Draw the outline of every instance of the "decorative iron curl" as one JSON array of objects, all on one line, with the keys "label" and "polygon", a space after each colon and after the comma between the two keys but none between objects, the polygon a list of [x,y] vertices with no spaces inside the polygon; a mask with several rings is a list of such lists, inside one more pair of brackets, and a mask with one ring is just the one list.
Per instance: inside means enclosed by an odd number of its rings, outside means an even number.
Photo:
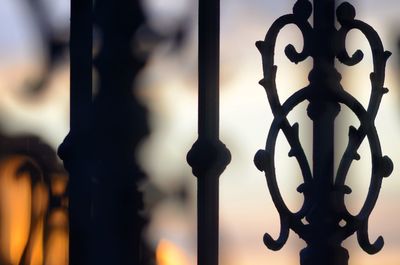
[{"label": "decorative iron curl", "polygon": [[[282,130],[288,140],[291,149],[289,153],[289,157],[295,157],[299,163],[303,178],[305,183],[309,183],[312,178],[310,167],[299,139],[299,124],[290,125],[286,117],[289,112],[297,105],[306,99],[308,89],[304,88],[300,90],[292,96],[281,106],[275,82],[277,67],[274,63],[274,53],[276,40],[280,31],[286,26],[290,24],[295,24],[303,34],[304,40],[303,51],[297,52],[293,45],[289,44],[285,49],[286,56],[293,62],[297,64],[310,56],[312,28],[308,21],[312,10],[310,1],[300,0],[294,5],[293,14],[285,15],[274,22],[267,34],[264,41],[258,41],[256,45],[262,55],[264,77],[259,83],[265,88],[272,111],[275,117],[268,137],[266,150],[259,150],[255,156],[254,161],[258,169],[265,172],[268,185],[274,203],[279,212],[281,223],[281,231],[278,239],[274,240],[269,234],[264,234],[264,242],[267,247],[273,250],[280,250],[286,242],[288,238],[290,228],[300,234],[304,227],[301,220],[305,216],[309,204],[306,195],[304,203],[300,210],[296,213],[291,212],[285,204],[281,195],[277,184],[274,163],[275,144],[279,131]],[[298,190],[306,194],[303,184]]]},{"label": "decorative iron curl", "polygon": [[350,30],[357,29],[367,38],[371,48],[374,69],[370,75],[371,85],[371,93],[367,110],[365,110],[357,100],[348,94],[345,96],[343,91],[340,92],[339,101],[351,109],[356,115],[360,121],[360,125],[358,129],[351,126],[349,130],[349,141],[346,149],[338,168],[335,184],[337,186],[343,186],[349,169],[354,160],[360,160],[360,155],[356,152],[367,135],[371,151],[372,169],[370,186],[366,200],[361,210],[356,216],[352,216],[347,210],[344,204],[344,196],[341,197],[342,208],[345,212],[346,220],[348,226],[352,223],[358,223],[351,231],[356,232],[358,241],[363,250],[370,254],[374,254],[382,249],[384,242],[381,236],[372,245],[369,241],[368,236],[368,219],[377,201],[383,177],[389,176],[393,169],[393,164],[389,157],[382,155],[381,147],[374,123],[383,95],[387,93],[388,89],[384,87],[385,71],[386,62],[391,53],[384,50],[382,42],[377,33],[371,26],[361,21],[355,19],[356,12],[354,7],[349,2],[344,2],[337,8],[337,17],[341,27],[338,31],[338,52],[337,58],[343,63],[350,66],[359,63],[363,57],[363,52],[358,49],[350,58],[346,50],[345,43],[347,35]]},{"label": "decorative iron curl", "polygon": [[[349,66],[357,65],[363,58],[365,54],[359,49],[350,57],[345,44],[348,32],[354,29],[358,30],[366,37],[371,47],[374,68],[370,75],[371,85],[371,94],[367,109],[356,99],[342,88],[340,84],[328,92],[332,101],[345,105],[358,117],[361,125],[357,128],[350,126],[348,144],[340,162],[333,187],[334,197],[333,206],[337,215],[337,229],[332,236],[332,241],[340,243],[356,232],[358,241],[362,249],[370,254],[374,254],[382,249],[384,242],[381,236],[374,243],[370,243],[368,235],[368,219],[376,203],[382,183],[382,178],[390,175],[393,169],[393,164],[389,157],[383,156],[378,135],[374,123],[383,95],[389,91],[384,85],[386,60],[390,57],[390,52],[384,50],[382,42],[374,29],[366,23],[355,19],[355,9],[351,4],[344,2],[337,9],[337,18],[340,24],[340,29],[334,31],[335,36],[334,53],[340,62]],[[312,6],[309,0],[298,0],[294,6],[292,14],[284,15],[276,20],[267,33],[264,41],[258,41],[256,45],[262,56],[264,78],[259,82],[265,89],[274,118],[268,136],[265,150],[258,150],[253,161],[258,169],[265,172],[268,187],[273,201],[279,213],[281,224],[280,236],[275,240],[268,234],[264,234],[264,242],[267,247],[273,250],[280,250],[287,241],[290,228],[308,243],[311,239],[310,225],[305,224],[301,221],[311,211],[313,194],[312,187],[314,179],[299,138],[299,123],[291,125],[287,119],[289,112],[305,100],[312,102],[313,98],[314,88],[310,86],[300,89],[291,96],[281,105],[275,80],[278,67],[274,63],[274,54],[276,41],[280,31],[289,24],[295,24],[300,30],[304,39],[303,49],[299,53],[290,43],[285,49],[285,55],[293,62],[297,64],[312,55],[314,31],[308,21],[312,11]],[[275,168],[275,149],[278,133],[282,130],[290,146],[289,157],[295,157],[300,167],[305,182],[296,189],[304,195],[304,202],[300,210],[294,213],[289,210],[282,197],[277,182]],[[353,161],[359,160],[360,156],[357,152],[360,146],[367,136],[371,152],[372,168],[370,185],[366,200],[358,214],[354,216],[348,211],[344,202],[344,196],[351,193],[351,188],[345,185],[346,176]],[[338,226],[341,220],[347,223],[343,226]]]},{"label": "decorative iron curl", "polygon": [[349,231],[342,239],[343,240],[355,232],[357,232],[357,236],[359,243],[363,250],[370,254],[377,253],[383,246],[383,239],[379,238],[374,244],[370,244],[368,238],[368,219],[374,207],[378,197],[382,182],[382,178],[390,175],[393,169],[393,165],[390,159],[386,156],[382,156],[381,148],[377,132],[370,115],[357,100],[345,91],[338,92],[338,101],[351,109],[359,119],[361,124],[358,129],[352,126],[349,128],[349,142],[345,152],[340,163],[335,183],[336,190],[342,187],[347,187],[347,194],[351,193],[351,189],[344,185],[344,182],[350,166],[353,160],[358,160],[360,156],[357,151],[366,135],[370,145],[372,165],[371,181],[367,197],[365,202],[359,213],[355,216],[351,215],[348,211],[344,203],[344,194],[338,198],[342,212],[346,225],[342,228]]},{"label": "decorative iron curl", "polygon": [[[283,247],[288,237],[290,228],[294,230],[301,237],[305,239],[306,233],[304,233],[306,226],[301,221],[305,216],[308,211],[310,204],[307,187],[311,182],[312,178],[310,169],[303,149],[300,143],[298,132],[299,128],[297,123],[290,127],[286,117],[291,110],[302,102],[310,97],[310,89],[307,87],[300,90],[290,97],[285,102],[280,108],[280,115],[275,116],[267,139],[266,150],[259,150],[255,156],[254,161],[258,169],[265,172],[268,186],[273,201],[279,213],[281,221],[281,231],[278,240],[273,240],[271,236],[267,234],[264,235],[264,242],[269,249],[278,250]],[[299,211],[295,213],[290,211],[284,202],[279,190],[276,178],[275,166],[275,160],[274,162],[276,141],[280,130],[283,131],[291,147],[289,156],[295,156],[299,164],[303,174],[304,180],[304,184],[299,186],[298,191],[304,194],[305,199],[303,205]]]}]

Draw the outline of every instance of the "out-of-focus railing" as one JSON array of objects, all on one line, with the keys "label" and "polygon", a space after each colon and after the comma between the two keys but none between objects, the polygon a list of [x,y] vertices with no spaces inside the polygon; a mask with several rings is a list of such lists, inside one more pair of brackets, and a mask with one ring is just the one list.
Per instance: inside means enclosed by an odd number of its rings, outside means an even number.
[{"label": "out-of-focus railing", "polygon": [[68,177],[56,157],[55,151],[37,138],[28,136],[24,137],[8,137],[0,134],[0,259],[0,264],[9,265],[68,265],[68,216],[67,212],[68,202],[66,195]]}]

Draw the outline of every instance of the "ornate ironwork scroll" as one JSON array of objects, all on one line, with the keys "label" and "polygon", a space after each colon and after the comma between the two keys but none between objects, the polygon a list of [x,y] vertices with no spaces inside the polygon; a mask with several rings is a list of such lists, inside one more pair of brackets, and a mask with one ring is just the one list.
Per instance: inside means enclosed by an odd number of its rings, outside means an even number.
[{"label": "ornate ironwork scroll", "polygon": [[[272,250],[280,250],[286,242],[291,228],[309,245],[300,252],[301,265],[347,265],[349,257],[348,251],[340,245],[344,240],[355,233],[362,249],[372,255],[382,249],[384,242],[382,236],[371,244],[368,235],[368,220],[378,198],[383,177],[389,176],[394,168],[389,157],[382,155],[380,143],[374,123],[382,97],[389,90],[384,87],[385,67],[390,52],[384,50],[381,40],[375,30],[367,24],[355,18],[355,8],[347,2],[342,3],[336,10],[336,16],[341,28],[335,29],[335,0],[313,0],[313,6],[309,0],[298,0],[293,7],[293,13],[281,17],[274,22],[263,41],[258,41],[256,45],[262,56],[264,77],[259,83],[265,88],[274,117],[267,139],[266,148],[257,152],[254,161],[258,169],[265,172],[268,186],[273,201],[280,215],[281,227],[279,238],[275,240],[267,233],[264,237],[264,244]],[[276,40],[280,30],[291,23],[300,29],[304,39],[303,51],[298,52],[291,44],[285,48],[285,55],[294,63],[299,63],[309,57],[313,58],[314,64],[309,76],[309,85],[300,89],[281,104],[275,82],[277,67],[274,63],[274,53]],[[347,52],[345,43],[348,32],[354,29],[360,31],[367,39],[371,47],[373,62],[373,70],[370,75],[371,85],[371,94],[367,109],[341,86],[341,76],[335,68],[334,62],[336,57],[341,63],[351,66],[358,64],[363,58],[363,51],[357,50],[351,57]],[[282,197],[277,182],[275,167],[275,149],[277,137],[280,130],[284,134],[291,148],[289,155],[297,160],[303,176],[304,183],[296,190],[304,195],[304,202],[300,210],[296,212],[289,210]],[[351,193],[351,189],[345,183],[346,177],[353,161],[361,159],[358,150],[365,138],[369,142],[372,164],[371,178],[367,198],[358,214],[354,215],[347,210],[344,199],[345,195]],[[333,159],[334,147],[334,121],[342,106],[348,107],[360,120],[360,127],[349,127],[347,147],[340,161],[336,175],[334,175]],[[299,123],[290,124],[286,116],[297,106],[304,101],[309,101],[307,112],[313,123],[313,169],[309,165],[299,137]],[[314,10],[314,23],[313,27],[308,20]]]}]

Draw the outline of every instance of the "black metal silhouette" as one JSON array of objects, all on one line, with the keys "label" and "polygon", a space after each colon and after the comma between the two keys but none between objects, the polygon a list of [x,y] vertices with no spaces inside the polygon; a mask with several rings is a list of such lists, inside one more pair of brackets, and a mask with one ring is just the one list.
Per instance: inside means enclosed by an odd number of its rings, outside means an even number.
[{"label": "black metal silhouette", "polygon": [[219,62],[220,0],[206,0],[204,1],[199,1],[199,41],[198,62],[199,70],[198,84],[199,88],[198,109],[198,139],[189,152],[186,159],[192,168],[193,173],[198,179],[198,201],[197,205],[198,217],[198,265],[218,265],[218,245],[219,197],[219,177],[229,163],[231,158],[229,150],[225,146],[219,139]]},{"label": "black metal silhouette", "polygon": [[[391,52],[384,51],[380,37],[371,26],[355,18],[356,13],[354,7],[346,1],[336,9],[336,14],[340,27],[337,31],[335,24],[335,0],[313,0],[313,7],[309,0],[298,0],[293,7],[293,14],[285,15],[274,22],[263,41],[255,43],[262,55],[264,78],[259,82],[265,88],[274,117],[268,136],[265,150],[257,151],[254,161],[258,169],[265,172],[268,186],[274,203],[280,215],[281,227],[279,238],[275,240],[267,233],[264,237],[265,246],[273,250],[280,250],[287,240],[291,228],[309,245],[300,252],[301,265],[348,265],[348,251],[340,245],[346,238],[357,232],[358,241],[363,250],[370,254],[378,252],[383,246],[383,238],[379,237],[372,245],[368,238],[368,220],[378,197],[383,177],[389,176],[393,169],[393,164],[387,156],[383,156],[374,122],[382,97],[388,90],[384,88],[385,64]],[[297,91],[282,104],[279,99],[275,80],[277,68],[274,64],[274,52],[276,39],[281,29],[290,24],[295,24],[301,31],[304,38],[304,48],[300,53],[290,44],[285,49],[285,54],[294,63],[300,62],[311,56],[315,63],[309,75],[309,85]],[[345,42],[347,33],[355,28],[365,35],[370,44],[373,58],[374,68],[370,76],[371,82],[371,95],[367,110],[340,85],[341,75],[336,71],[334,63],[336,57],[341,63],[351,66],[360,62],[363,58],[362,50],[358,50],[350,57],[346,51]],[[296,158],[301,169],[304,181],[297,190],[304,195],[304,204],[298,212],[291,212],[286,205],[280,193],[276,178],[274,162],[276,139],[280,131],[283,132],[291,148],[288,156]],[[357,151],[365,138],[368,139],[371,152],[372,166],[371,182],[365,203],[357,215],[353,215],[345,208],[344,195],[351,193],[351,188],[345,185],[346,176],[353,161],[361,158]],[[333,164],[334,144],[334,121],[342,105],[348,107],[359,119],[361,125],[357,128],[351,126],[349,130],[349,140],[335,177]],[[313,120],[313,169],[310,168],[299,138],[299,123],[290,124],[286,117],[292,109],[305,100],[309,101],[307,112],[309,117]],[[314,8],[314,26],[308,22]],[[346,223],[340,226],[341,221]]]},{"label": "black metal silhouette", "polygon": [[[71,130],[58,152],[70,174],[69,194],[70,198],[70,265],[91,264],[146,264],[143,253],[145,249],[142,238],[142,233],[146,220],[140,213],[143,209],[142,195],[137,186],[146,177],[135,160],[135,151],[139,143],[149,132],[146,109],[135,96],[133,89],[135,88],[134,80],[147,61],[147,53],[135,57],[132,45],[135,33],[143,24],[145,19],[139,1],[135,0],[119,0],[115,1],[101,0],[93,1],[71,0]],[[93,24],[97,26],[101,37],[100,50],[94,61],[92,56]],[[98,73],[99,85],[96,93],[92,93],[92,76],[93,60]]]},{"label": "black metal silhouette", "polygon": [[[96,182],[93,186],[93,204],[94,234],[95,243],[94,264],[145,264],[141,254],[143,247],[142,233],[146,220],[139,214],[143,210],[142,199],[142,194],[139,190],[138,184],[145,179],[145,175],[138,164],[135,152],[139,144],[149,133],[147,118],[147,110],[135,95],[133,89],[138,87],[134,83],[136,77],[144,67],[147,59],[147,54],[137,55],[133,53],[132,43],[135,33],[145,22],[145,18],[142,12],[140,1],[124,0],[115,1],[97,0],[94,6],[95,22],[101,34],[101,48],[95,62],[99,77],[99,87],[93,103],[93,134],[97,135],[93,149],[93,155],[94,161],[98,161],[95,171]],[[105,254],[99,255],[99,251]]]},{"label": "black metal silhouette", "polygon": [[80,264],[91,264],[89,254],[91,243],[91,220],[90,216],[91,210],[91,178],[90,174],[91,170],[91,163],[90,153],[91,143],[90,139],[92,87],[92,1],[88,0],[85,1],[71,0],[70,50],[70,131],[66,138],[59,148],[58,152],[70,177],[68,186],[69,206],[69,262],[71,265]]}]

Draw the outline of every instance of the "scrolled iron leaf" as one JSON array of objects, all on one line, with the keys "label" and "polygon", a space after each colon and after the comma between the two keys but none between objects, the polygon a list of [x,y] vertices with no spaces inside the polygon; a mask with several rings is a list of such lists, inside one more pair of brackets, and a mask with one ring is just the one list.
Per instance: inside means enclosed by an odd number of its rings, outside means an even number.
[{"label": "scrolled iron leaf", "polygon": [[293,14],[300,19],[305,20],[306,20],[311,16],[312,12],[312,5],[310,1],[306,0],[298,0],[295,4],[293,8]]},{"label": "scrolled iron leaf", "polygon": [[392,54],[392,52],[388,51],[384,51],[384,53],[383,57],[386,62]]},{"label": "scrolled iron leaf", "polygon": [[382,236],[380,236],[376,239],[374,243],[371,244],[369,240],[368,231],[368,219],[362,223],[362,224],[360,228],[357,232],[357,239],[359,244],[364,251],[369,254],[372,255],[377,253],[383,248],[384,244],[384,240]]},{"label": "scrolled iron leaf", "polygon": [[352,189],[349,186],[345,185],[341,185],[343,186],[338,186],[334,189],[338,192],[345,194],[350,194],[352,193]]},{"label": "scrolled iron leaf", "polygon": [[356,13],[354,6],[347,2],[343,2],[342,5],[341,3],[337,9],[336,13],[338,21],[342,24],[355,19]]},{"label": "scrolled iron leaf", "polygon": [[287,45],[284,51],[289,60],[294,63],[297,64],[300,62],[305,60],[308,56],[308,54],[304,52],[298,52],[292,44],[288,44],[290,45]]},{"label": "scrolled iron leaf", "polygon": [[309,185],[305,183],[303,183],[299,185],[296,190],[300,193],[303,193],[310,189]]},{"label": "scrolled iron leaf", "polygon": [[257,48],[260,52],[261,53],[263,53],[266,48],[266,43],[263,41],[257,41],[255,44]]},{"label": "scrolled iron leaf", "polygon": [[268,154],[266,150],[258,150],[257,153],[256,153],[253,161],[258,170],[263,171],[267,170],[266,169],[266,163],[269,155]]},{"label": "scrolled iron leaf", "polygon": [[280,218],[281,225],[280,232],[278,239],[275,240],[267,233],[264,234],[263,239],[264,244],[270,249],[274,251],[277,251],[281,249],[287,241],[289,234],[289,223],[288,218],[281,215]]},{"label": "scrolled iron leaf", "polygon": [[296,121],[296,123],[294,123],[292,127],[291,126],[293,132],[292,135],[294,139],[293,140],[297,143],[296,145],[292,145],[292,147],[289,152],[288,155],[290,157],[294,157],[299,154],[300,150],[301,147],[299,143],[300,143],[299,136],[299,125]]},{"label": "scrolled iron leaf", "polygon": [[268,85],[266,80],[265,79],[261,79],[259,82],[260,85],[264,87],[267,87]]},{"label": "scrolled iron leaf", "polygon": [[380,160],[380,171],[382,175],[382,177],[386,177],[390,176],[394,168],[394,166],[392,160],[387,156],[383,156]]},{"label": "scrolled iron leaf", "polygon": [[344,64],[349,66],[353,66],[359,63],[363,60],[364,56],[364,53],[360,50],[356,50],[351,57],[349,55],[346,50],[342,50],[342,51],[338,53],[337,57],[340,62]]},{"label": "scrolled iron leaf", "polygon": [[359,153],[355,153],[353,157],[354,160],[358,161],[362,158],[361,157]]},{"label": "scrolled iron leaf", "polygon": [[348,134],[350,141],[359,141],[361,137],[359,131],[354,126],[350,126],[349,128],[349,132]]}]

